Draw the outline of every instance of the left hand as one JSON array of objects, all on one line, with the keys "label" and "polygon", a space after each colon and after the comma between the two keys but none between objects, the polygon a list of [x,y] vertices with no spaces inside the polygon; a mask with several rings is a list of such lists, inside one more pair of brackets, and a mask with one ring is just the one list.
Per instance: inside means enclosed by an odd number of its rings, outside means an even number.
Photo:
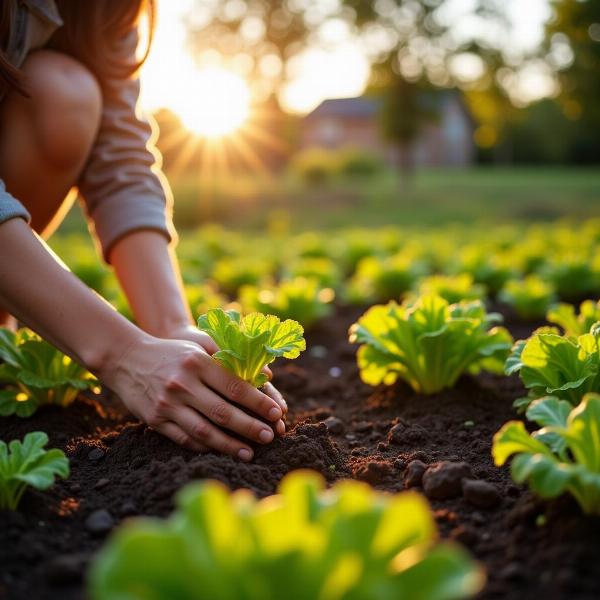
[{"label": "left hand", "polygon": [[[201,346],[207,353],[211,355],[218,351],[219,348],[212,338],[206,333],[199,330],[193,325],[189,324],[169,331],[167,335],[161,336],[166,339],[178,339],[192,342]],[[288,407],[286,402],[280,392],[269,381],[261,388],[264,393],[272,398],[279,405],[282,410],[284,418],[288,411]],[[276,430],[281,436],[285,431],[285,425],[281,419],[275,426]],[[271,380],[273,376],[272,372],[269,367],[265,366],[263,370]]]}]

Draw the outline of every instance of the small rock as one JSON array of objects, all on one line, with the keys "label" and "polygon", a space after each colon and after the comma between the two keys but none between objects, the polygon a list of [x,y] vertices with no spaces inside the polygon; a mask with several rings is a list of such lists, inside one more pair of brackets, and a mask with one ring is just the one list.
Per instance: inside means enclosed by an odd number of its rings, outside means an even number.
[{"label": "small rock", "polygon": [[330,433],[334,435],[339,435],[343,433],[345,429],[345,426],[342,420],[334,416],[328,416],[323,422],[327,427]]},{"label": "small rock", "polygon": [[356,435],[353,433],[347,433],[345,436],[346,439],[350,441],[355,440],[356,440]]},{"label": "small rock", "polygon": [[334,378],[338,378],[342,375],[342,371],[341,368],[334,366],[329,369],[329,373],[330,377]]},{"label": "small rock", "polygon": [[137,508],[134,502],[130,501],[125,501],[122,505],[120,509],[120,514],[123,516],[129,516],[137,513]]},{"label": "small rock", "polygon": [[105,509],[99,509],[90,514],[85,521],[85,528],[91,533],[95,535],[101,535],[111,530],[114,526],[115,522],[113,517],[109,511]]},{"label": "small rock", "polygon": [[398,423],[389,430],[388,437],[389,443],[398,445],[407,444],[412,444],[420,442],[427,438],[427,433],[423,427],[416,425],[409,426],[402,423]]},{"label": "small rock", "polygon": [[325,358],[328,354],[328,350],[325,346],[319,345],[314,345],[309,348],[309,355],[315,358]]},{"label": "small rock", "polygon": [[362,433],[367,433],[371,432],[373,428],[373,424],[371,422],[367,421],[360,421],[354,424],[354,429],[359,432]]},{"label": "small rock", "polygon": [[393,471],[392,465],[386,461],[374,461],[374,460],[360,466],[354,473],[356,477],[373,485],[377,485],[387,478]]},{"label": "small rock", "polygon": [[80,491],[81,489],[81,485],[78,483],[74,483],[70,485],[69,488],[71,492],[76,493]]},{"label": "small rock", "polygon": [[468,463],[462,462],[455,462],[441,461],[428,467],[423,476],[422,482],[425,493],[430,499],[447,499],[456,497],[460,495],[462,491],[462,479],[473,477]]},{"label": "small rock", "polygon": [[85,554],[65,554],[51,558],[44,566],[44,571],[46,579],[52,584],[60,584],[75,583],[82,580],[89,557]]},{"label": "small rock", "polygon": [[492,484],[486,481],[470,479],[464,479],[462,482],[462,490],[464,498],[471,504],[480,508],[493,508],[499,505],[501,501],[501,497],[496,487]]},{"label": "small rock", "polygon": [[110,484],[110,480],[107,478],[102,478],[98,480],[94,486],[94,489],[98,490],[103,488]]},{"label": "small rock", "polygon": [[389,447],[387,443],[383,442],[379,442],[377,446],[377,450],[380,452],[384,452],[388,450]]},{"label": "small rock", "polygon": [[405,486],[408,488],[419,486],[421,486],[424,473],[427,469],[427,465],[419,460],[412,460],[408,465],[406,473],[404,479]]},{"label": "small rock", "polygon": [[91,461],[97,461],[101,459],[105,456],[105,453],[101,448],[95,447],[88,454],[88,459]]}]

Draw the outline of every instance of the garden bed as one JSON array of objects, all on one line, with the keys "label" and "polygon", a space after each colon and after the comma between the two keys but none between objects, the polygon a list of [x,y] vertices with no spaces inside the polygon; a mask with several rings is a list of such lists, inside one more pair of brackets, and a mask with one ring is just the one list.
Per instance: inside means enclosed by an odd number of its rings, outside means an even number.
[{"label": "garden bed", "polygon": [[[266,447],[258,447],[255,460],[247,465],[228,457],[196,454],[178,447],[136,422],[114,398],[79,401],[66,410],[46,406],[29,419],[0,418],[0,437],[5,440],[20,438],[28,431],[47,431],[51,446],[65,449],[71,461],[71,476],[44,493],[28,491],[17,513],[0,512],[0,599],[84,599],[83,577],[86,564],[112,527],[126,517],[140,514],[166,516],[171,511],[173,494],[190,479],[218,478],[233,488],[246,487],[263,496],[273,493],[280,479],[291,469],[308,468],[320,471],[329,481],[351,477],[364,480],[383,491],[404,490],[406,477],[418,486],[419,461],[426,464],[445,461],[468,463],[456,469],[470,470],[469,477],[492,484],[454,497],[430,500],[442,535],[462,542],[486,568],[489,582],[478,598],[527,599],[538,598],[580,600],[600,597],[600,585],[596,565],[600,550],[600,519],[584,518],[575,503],[566,498],[546,503],[535,498],[527,489],[514,485],[507,470],[494,467],[490,454],[492,435],[515,415],[511,402],[525,392],[518,378],[485,375],[461,379],[454,389],[428,397],[419,396],[403,383],[387,388],[370,388],[360,382],[355,362],[355,348],[346,343],[348,327],[362,311],[355,309],[339,309],[335,317],[326,320],[307,336],[308,350],[296,362],[274,366],[276,383],[290,405],[288,434]],[[516,338],[527,336],[534,327],[511,320],[508,325]],[[437,489],[437,496],[453,495],[451,489]]]}]

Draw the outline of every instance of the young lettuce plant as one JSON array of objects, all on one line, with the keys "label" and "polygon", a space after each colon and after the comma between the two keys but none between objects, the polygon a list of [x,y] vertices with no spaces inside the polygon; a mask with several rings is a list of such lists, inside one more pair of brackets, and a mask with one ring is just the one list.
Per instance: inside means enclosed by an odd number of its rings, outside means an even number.
[{"label": "young lettuce plant", "polygon": [[21,417],[31,416],[41,404],[56,404],[64,407],[70,404],[82,390],[93,388],[98,384],[92,374],[30,330],[21,328],[16,334],[6,329],[0,329],[0,359],[4,361],[0,366],[0,383],[7,387],[0,390],[0,416],[15,414]]},{"label": "young lettuce plant", "polygon": [[509,280],[499,295],[499,299],[514,308],[518,316],[523,319],[542,319],[546,314],[552,302],[556,300],[553,286],[536,275],[530,275],[522,279]]},{"label": "young lettuce plant", "polygon": [[591,326],[595,323],[600,321],[600,301],[595,302],[591,300],[587,300],[580,304],[579,314],[576,314],[574,305],[565,303],[561,303],[553,307],[549,310],[546,318],[550,322],[559,326],[564,330],[565,335],[576,338],[590,331]]},{"label": "young lettuce plant", "polygon": [[401,305],[392,302],[386,305],[377,305],[369,309],[350,329],[350,342],[362,344],[356,354],[361,377],[365,383],[372,385],[382,383],[390,385],[399,378],[408,382],[415,391],[427,394],[435,393],[447,387],[452,387],[464,372],[476,373],[482,370],[501,372],[512,343],[512,337],[503,327],[492,326],[501,320],[501,316],[495,313],[488,314],[480,301],[451,304],[439,296],[422,296],[414,303],[406,301]]},{"label": "young lettuce plant", "polygon": [[30,486],[40,490],[44,490],[52,486],[56,477],[66,478],[69,474],[69,463],[63,452],[58,449],[44,450],[44,446],[48,443],[48,436],[42,432],[33,432],[25,435],[23,442],[15,439],[8,444],[0,440],[0,509],[16,510],[26,488]]},{"label": "young lettuce plant", "polygon": [[434,518],[425,500],[414,492],[386,495],[374,491],[366,484],[354,481],[339,482],[327,491],[321,476],[307,471],[296,471],[283,479],[277,494],[258,501],[247,489],[231,493],[221,484],[213,481],[188,485],[177,495],[177,509],[168,520],[141,518],[131,520],[119,528],[97,556],[91,568],[89,589],[92,600],[134,599],[177,600],[257,600],[274,599],[299,600],[455,600],[472,596],[482,588],[484,573],[459,545],[438,540]]},{"label": "young lettuce plant", "polygon": [[272,314],[282,319],[292,319],[302,323],[308,328],[316,322],[330,315],[332,310],[331,303],[336,295],[333,289],[320,287],[317,280],[298,277],[294,279],[282,281],[277,286],[244,286],[240,289],[239,298],[240,305],[245,312],[259,312]]},{"label": "young lettuce plant", "polygon": [[281,322],[277,316],[254,313],[241,317],[239,312],[233,310],[227,311],[218,308],[209,311],[198,318],[198,328],[210,335],[220,349],[213,356],[220,364],[241,378],[257,387],[264,385],[269,378],[261,370],[280,356],[290,359],[297,358],[306,347],[302,326],[297,322],[289,319]]},{"label": "young lettuce plant", "polygon": [[492,451],[495,464],[501,467],[512,455],[516,455],[511,464],[512,478],[519,484],[527,482],[532,490],[543,498],[554,498],[566,492],[573,496],[586,514],[600,515],[600,396],[596,394],[587,394],[576,408],[566,401],[553,397],[545,397],[532,402],[526,413],[527,418],[542,427],[530,434],[521,421],[509,421],[494,435]]},{"label": "young lettuce plant", "polygon": [[515,400],[514,406],[521,412],[535,399],[550,395],[577,405],[587,392],[600,392],[600,322],[593,325],[587,333],[576,338],[560,335],[559,330],[553,327],[544,327],[539,329],[527,340],[519,340],[515,344],[505,366],[506,375],[518,373],[524,385],[529,391],[528,397]]},{"label": "young lettuce plant", "polygon": [[483,300],[486,295],[486,290],[485,286],[475,283],[472,275],[468,273],[462,273],[457,275],[433,275],[423,278],[418,285],[418,294],[422,296],[427,295],[436,295],[441,297],[451,304],[462,301],[477,300]]}]

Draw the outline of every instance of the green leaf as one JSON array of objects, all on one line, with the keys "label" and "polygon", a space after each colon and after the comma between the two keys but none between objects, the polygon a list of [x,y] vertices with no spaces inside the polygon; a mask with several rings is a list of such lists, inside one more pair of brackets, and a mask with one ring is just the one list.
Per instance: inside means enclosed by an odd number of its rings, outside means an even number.
[{"label": "green leaf", "polygon": [[401,306],[392,301],[387,305],[377,305],[369,309],[350,329],[350,341],[361,344],[357,354],[357,359],[363,381],[372,385],[380,383],[391,384],[398,378],[403,379],[419,392],[430,394],[454,385],[462,373],[475,373],[484,370],[500,372],[513,339],[505,329],[490,326],[499,318],[493,314],[487,314],[481,302],[477,301],[450,305],[441,296],[423,296],[414,302],[406,301]]},{"label": "green leaf", "polygon": [[210,335],[220,349],[213,356],[220,364],[241,378],[257,387],[265,384],[268,378],[261,370],[278,357],[294,359],[305,349],[306,345],[303,335],[303,328],[296,322],[291,320],[281,321],[276,316],[252,313],[243,317],[236,311],[224,311],[219,308],[209,311],[198,318],[198,327]]},{"label": "green leaf", "polygon": [[215,482],[196,483],[186,487],[177,496],[177,510],[168,520],[140,519],[129,521],[115,532],[92,564],[89,589],[91,600],[194,600],[201,598],[229,600],[350,600],[411,598],[417,600],[453,600],[472,596],[482,588],[484,578],[481,570],[463,549],[451,544],[438,544],[434,518],[425,500],[414,492],[389,495],[378,493],[362,482],[342,481],[325,491],[321,475],[298,470],[284,478],[276,495],[258,501],[247,489],[229,493],[223,485]]},{"label": "green leaf", "polygon": [[573,408],[566,402],[552,397],[540,399],[532,403],[526,415],[543,427],[529,435],[521,421],[508,422],[494,437],[492,451],[495,464],[501,466],[511,455],[516,454],[511,466],[512,478],[518,483],[527,482],[536,493],[545,498],[553,498],[567,491],[575,498],[585,513],[600,514],[600,394],[587,394],[578,407]]},{"label": "green leaf", "polygon": [[69,463],[63,452],[57,449],[46,451],[43,447],[49,442],[46,434],[42,432],[27,433],[22,442],[18,440],[11,441],[8,445],[0,440],[0,508],[15,510],[23,493],[28,485],[40,490],[45,490],[52,485],[57,477],[67,478],[69,474]]}]

